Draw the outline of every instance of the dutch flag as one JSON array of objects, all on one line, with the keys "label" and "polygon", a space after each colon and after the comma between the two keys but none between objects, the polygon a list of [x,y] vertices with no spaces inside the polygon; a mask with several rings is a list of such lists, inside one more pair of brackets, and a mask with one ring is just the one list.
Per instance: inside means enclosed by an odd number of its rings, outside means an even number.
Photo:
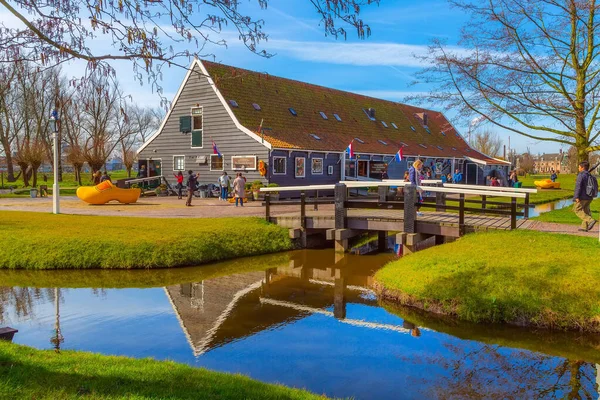
[{"label": "dutch flag", "polygon": [[346,152],[348,155],[350,159],[352,159],[354,158],[353,143],[351,142],[348,146],[346,150]]},{"label": "dutch flag", "polygon": [[222,155],[219,151],[215,142],[213,141],[212,140],[213,154],[220,156],[218,157],[221,158],[222,156]]},{"label": "dutch flag", "polygon": [[401,146],[400,148],[396,154],[395,155],[395,160],[396,162],[400,162],[403,158],[403,149]]}]

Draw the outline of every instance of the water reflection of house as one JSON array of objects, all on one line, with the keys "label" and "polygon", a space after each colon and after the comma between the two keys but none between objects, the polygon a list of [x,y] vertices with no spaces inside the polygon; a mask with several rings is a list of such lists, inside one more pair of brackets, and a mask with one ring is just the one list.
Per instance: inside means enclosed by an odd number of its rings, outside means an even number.
[{"label": "water reflection of house", "polygon": [[359,321],[346,318],[346,303],[377,305],[376,299],[366,287],[370,284],[372,271],[363,267],[356,261],[317,268],[313,266],[324,263],[304,256],[290,260],[289,266],[278,267],[264,271],[230,275],[201,282],[169,286],[165,290],[191,347],[196,356],[217,347],[281,325],[287,324],[313,314],[319,314],[337,318],[342,322],[367,328],[389,329],[405,333],[409,331],[399,326],[371,323],[367,321]]}]

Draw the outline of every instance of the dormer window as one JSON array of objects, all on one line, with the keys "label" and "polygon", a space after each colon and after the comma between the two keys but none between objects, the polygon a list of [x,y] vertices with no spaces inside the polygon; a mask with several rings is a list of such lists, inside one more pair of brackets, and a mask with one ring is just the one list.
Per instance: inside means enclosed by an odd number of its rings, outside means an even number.
[{"label": "dormer window", "polygon": [[386,128],[388,128],[388,125],[385,123],[387,122],[381,121],[382,125]]},{"label": "dormer window", "polygon": [[323,119],[328,120],[328,118],[326,114],[324,112],[320,111],[319,113]]},{"label": "dormer window", "polygon": [[260,105],[259,105],[256,103],[252,103],[253,108],[257,111],[261,111],[261,109]]},{"label": "dormer window", "polygon": [[313,133],[311,133],[310,136],[314,138],[316,140],[321,140],[321,138],[317,135]]},{"label": "dormer window", "polygon": [[364,141],[361,139],[357,137],[356,137],[353,139],[362,144],[364,144]]},{"label": "dormer window", "polygon": [[296,109],[290,108],[288,109],[293,116],[297,116],[297,112],[294,110]]},{"label": "dormer window", "polygon": [[373,112],[373,117],[370,111],[371,110],[373,109],[363,109],[363,111],[371,121],[375,121],[376,120],[374,116],[374,109]]},{"label": "dormer window", "polygon": [[237,107],[239,107],[238,103],[234,100],[230,99],[232,100],[229,100],[229,104],[233,107],[239,108]]}]

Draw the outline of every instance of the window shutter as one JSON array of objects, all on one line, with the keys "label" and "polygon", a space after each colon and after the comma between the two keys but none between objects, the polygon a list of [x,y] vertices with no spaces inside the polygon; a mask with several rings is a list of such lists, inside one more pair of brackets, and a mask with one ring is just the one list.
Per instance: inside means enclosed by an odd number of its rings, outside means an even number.
[{"label": "window shutter", "polygon": [[181,116],[179,120],[180,130],[181,133],[187,133],[191,132],[192,118],[191,116]]},{"label": "window shutter", "polygon": [[197,131],[193,131],[192,134],[192,142],[191,146],[194,147],[202,147],[203,145],[202,129]]}]

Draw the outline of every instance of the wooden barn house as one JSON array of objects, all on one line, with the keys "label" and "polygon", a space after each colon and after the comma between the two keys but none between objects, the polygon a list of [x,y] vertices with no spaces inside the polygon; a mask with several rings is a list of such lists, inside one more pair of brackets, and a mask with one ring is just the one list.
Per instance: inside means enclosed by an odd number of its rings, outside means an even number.
[{"label": "wooden barn house", "polygon": [[[224,170],[231,174],[242,171],[250,183],[255,180],[287,186],[334,183],[343,180],[361,180],[380,179],[386,168],[389,178],[401,178],[408,165],[418,157],[433,171],[434,178],[458,168],[462,171],[467,183],[483,183],[485,176],[495,169],[505,175],[510,164],[473,150],[442,113],[399,103],[365,96],[206,61],[195,60],[182,83],[160,128],[138,151],[139,165],[145,164],[151,175],[163,175],[169,179],[174,172],[192,170],[201,174],[200,183],[214,183]],[[401,162],[395,161],[394,156],[402,146],[404,156]],[[351,142],[355,155],[351,160],[346,150]]]}]

